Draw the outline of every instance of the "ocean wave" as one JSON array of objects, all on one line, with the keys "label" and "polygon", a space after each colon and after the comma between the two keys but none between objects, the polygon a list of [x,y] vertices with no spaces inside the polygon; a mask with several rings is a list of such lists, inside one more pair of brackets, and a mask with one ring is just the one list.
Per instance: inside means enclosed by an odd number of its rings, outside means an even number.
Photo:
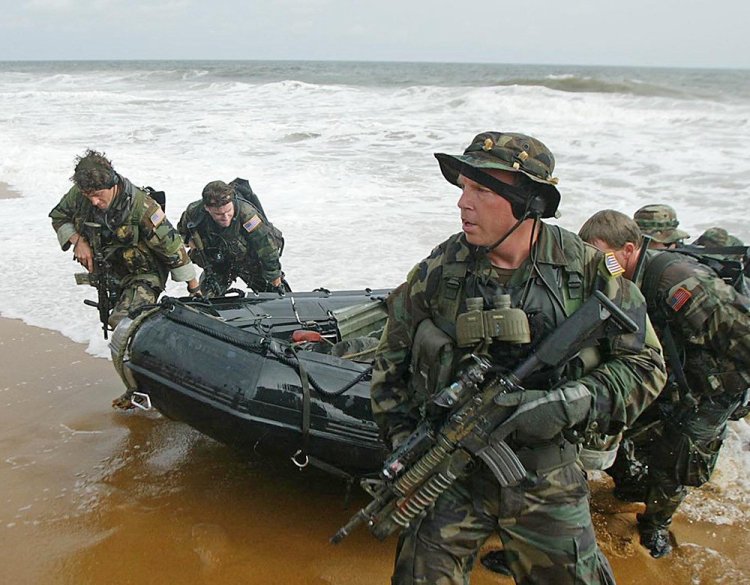
[{"label": "ocean wave", "polygon": [[692,97],[684,92],[665,86],[648,83],[635,79],[609,80],[587,76],[567,75],[550,75],[543,77],[523,77],[506,79],[497,82],[497,86],[515,86],[542,87],[557,91],[576,93],[591,93],[620,94],[649,97],[662,97],[683,98]]},{"label": "ocean wave", "polygon": [[312,139],[319,138],[322,134],[315,132],[294,132],[284,136],[279,142],[286,143],[294,143]]}]

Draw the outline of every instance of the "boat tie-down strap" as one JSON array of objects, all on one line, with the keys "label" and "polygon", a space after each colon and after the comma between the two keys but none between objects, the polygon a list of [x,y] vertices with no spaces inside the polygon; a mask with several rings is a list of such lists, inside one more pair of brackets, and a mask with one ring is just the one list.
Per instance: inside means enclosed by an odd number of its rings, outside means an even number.
[{"label": "boat tie-down strap", "polygon": [[292,462],[301,470],[309,464],[323,471],[335,476],[345,479],[349,485],[347,495],[356,479],[353,475],[331,464],[310,455],[309,454],[311,403],[310,380],[309,376],[302,362],[295,353],[302,390],[302,418],[301,423],[302,445],[291,458]]}]

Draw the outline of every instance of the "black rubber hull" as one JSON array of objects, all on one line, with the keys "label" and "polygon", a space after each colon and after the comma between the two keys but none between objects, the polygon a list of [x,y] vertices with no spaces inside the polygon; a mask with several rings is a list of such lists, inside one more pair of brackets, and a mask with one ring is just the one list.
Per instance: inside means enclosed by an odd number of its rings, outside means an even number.
[{"label": "black rubber hull", "polygon": [[[219,299],[207,307],[190,307],[176,301],[143,321],[131,340],[128,366],[138,384],[138,390],[149,395],[153,406],[170,418],[184,422],[216,440],[235,447],[289,457],[301,450],[296,460],[303,464],[306,455],[352,473],[367,474],[378,470],[385,453],[370,411],[369,375],[339,396],[329,396],[329,392],[344,388],[366,372],[367,365],[312,351],[290,351],[288,339],[295,329],[307,329],[314,323],[323,333],[336,329],[330,311],[382,296],[382,294],[368,292],[295,294],[293,299],[270,293],[243,299]],[[301,381],[300,365],[304,374],[327,393],[322,393]]]}]

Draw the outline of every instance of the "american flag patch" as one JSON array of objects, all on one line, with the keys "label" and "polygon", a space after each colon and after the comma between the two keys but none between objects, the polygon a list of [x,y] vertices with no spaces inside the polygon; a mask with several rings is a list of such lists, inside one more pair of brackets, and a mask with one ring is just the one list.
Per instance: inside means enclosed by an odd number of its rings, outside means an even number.
[{"label": "american flag patch", "polygon": [[165,218],[165,215],[162,209],[159,207],[150,217],[151,222],[154,227],[158,227],[162,222]]},{"label": "american flag patch", "polygon": [[675,312],[679,311],[692,296],[692,293],[686,289],[680,286],[672,295],[668,300],[667,303]]},{"label": "american flag patch", "polygon": [[625,272],[624,270],[616,258],[613,252],[606,252],[605,255],[605,265],[610,274],[614,276],[618,276]]},{"label": "american flag patch", "polygon": [[254,231],[262,222],[261,218],[256,214],[243,224],[244,229],[248,232]]}]

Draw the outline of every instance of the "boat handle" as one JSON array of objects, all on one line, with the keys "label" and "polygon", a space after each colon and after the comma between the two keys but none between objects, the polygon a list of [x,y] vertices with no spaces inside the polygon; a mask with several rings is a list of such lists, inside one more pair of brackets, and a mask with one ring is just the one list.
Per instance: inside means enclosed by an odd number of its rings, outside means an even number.
[{"label": "boat handle", "polygon": [[[302,449],[298,449],[292,457],[290,458],[293,464],[298,467],[299,471],[306,467],[309,463],[309,457],[306,455],[304,455]],[[304,460],[300,462],[298,459],[298,457],[303,454]]]}]

